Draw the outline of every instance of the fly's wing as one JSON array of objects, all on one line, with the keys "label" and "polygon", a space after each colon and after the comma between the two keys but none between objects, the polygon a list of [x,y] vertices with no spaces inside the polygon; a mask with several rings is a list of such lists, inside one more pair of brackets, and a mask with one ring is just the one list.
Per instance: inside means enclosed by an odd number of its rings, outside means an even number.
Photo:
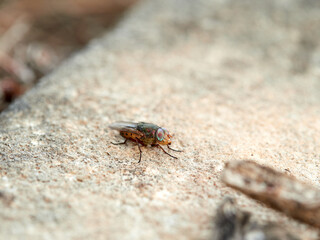
[{"label": "fly's wing", "polygon": [[137,125],[139,124],[132,122],[119,121],[121,122],[116,122],[109,125],[110,128],[116,130],[120,131],[121,130],[124,128],[128,128],[137,129]]},{"label": "fly's wing", "polygon": [[129,122],[115,122],[108,126],[111,128],[111,129],[120,131],[129,132],[142,136],[144,136],[145,135],[141,132],[137,130],[137,123]]}]

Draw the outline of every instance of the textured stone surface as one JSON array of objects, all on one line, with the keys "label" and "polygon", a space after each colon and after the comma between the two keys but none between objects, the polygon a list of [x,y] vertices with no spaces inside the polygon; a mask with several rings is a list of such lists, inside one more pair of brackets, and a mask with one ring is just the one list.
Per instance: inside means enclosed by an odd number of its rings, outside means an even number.
[{"label": "textured stone surface", "polygon": [[[200,1],[182,0],[169,1],[142,1],[112,32],[93,42],[83,51],[71,58],[0,116],[0,192],[0,234],[3,239],[137,239],[206,239],[210,237],[211,221],[218,202],[227,194],[236,197],[243,208],[254,213],[254,217],[262,221],[271,220],[304,234],[306,239],[316,239],[317,232],[253,201],[223,185],[220,181],[220,174],[225,162],[237,159],[253,159],[260,163],[285,171],[310,184],[320,188],[319,154],[320,124],[320,50],[319,46],[320,8],[318,1]],[[116,120],[149,121],[165,127],[175,134],[174,147],[185,150],[176,161],[157,149],[143,148],[143,161],[137,165],[139,151],[134,144],[115,146],[109,142],[122,140],[116,133],[107,129],[107,125]]]}]

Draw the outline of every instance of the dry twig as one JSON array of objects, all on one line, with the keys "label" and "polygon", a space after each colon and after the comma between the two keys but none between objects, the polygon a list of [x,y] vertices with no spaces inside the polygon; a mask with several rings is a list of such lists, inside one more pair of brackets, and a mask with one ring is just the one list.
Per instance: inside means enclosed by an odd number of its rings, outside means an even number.
[{"label": "dry twig", "polygon": [[308,184],[302,182],[286,174],[278,172],[268,167],[260,165],[252,161],[241,161],[237,162],[231,162],[227,163],[222,175],[222,181],[229,186],[238,190],[284,213],[294,218],[302,221],[316,227],[320,228],[320,190]]}]

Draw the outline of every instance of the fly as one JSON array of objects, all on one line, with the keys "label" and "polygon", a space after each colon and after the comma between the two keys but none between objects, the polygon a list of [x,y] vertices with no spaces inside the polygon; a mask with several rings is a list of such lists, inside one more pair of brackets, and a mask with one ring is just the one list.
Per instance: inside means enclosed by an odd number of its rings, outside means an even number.
[{"label": "fly", "polygon": [[172,135],[170,135],[169,131],[154,124],[150,123],[141,122],[137,123],[129,122],[116,122],[108,126],[112,129],[119,131],[120,135],[125,138],[125,142],[115,143],[111,143],[115,145],[125,144],[129,140],[137,143],[139,149],[140,155],[138,164],[140,163],[142,155],[142,151],[141,150],[140,145],[145,146],[151,145],[153,147],[157,147],[161,149],[165,153],[176,160],[178,158],[174,156],[165,151],[161,145],[167,145],[168,149],[178,152],[181,152],[181,150],[177,150],[170,148]]}]

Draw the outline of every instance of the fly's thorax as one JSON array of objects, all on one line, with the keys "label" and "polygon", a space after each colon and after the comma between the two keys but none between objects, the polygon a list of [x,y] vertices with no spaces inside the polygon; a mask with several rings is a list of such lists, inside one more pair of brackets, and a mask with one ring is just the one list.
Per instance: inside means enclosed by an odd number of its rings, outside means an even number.
[{"label": "fly's thorax", "polygon": [[143,123],[138,123],[137,128],[138,131],[142,132],[145,136],[145,137],[149,138],[153,138],[155,137],[155,133],[156,131],[159,127],[155,125],[150,123],[146,123],[142,122]]},{"label": "fly's thorax", "polygon": [[137,126],[137,130],[138,130],[143,133],[144,133],[146,137],[151,138],[151,137],[155,137],[155,134],[157,130],[159,127],[157,125],[150,123],[139,122]]},{"label": "fly's thorax", "polygon": [[149,138],[143,137],[145,138],[140,139],[141,143],[142,141],[145,146],[150,145],[155,145],[156,144],[156,140],[153,138]]},{"label": "fly's thorax", "polygon": [[151,123],[147,123],[141,122],[137,124],[137,130],[143,133],[144,135],[145,136],[140,139],[144,144],[149,145],[153,145],[157,144],[166,145],[170,145],[171,143],[171,136],[167,130],[156,125]]},{"label": "fly's thorax", "polygon": [[156,125],[151,123],[147,123],[141,122],[137,124],[137,130],[143,133],[144,135],[140,140],[146,145],[152,145],[156,144],[156,140],[155,136],[156,132],[159,127]]}]

